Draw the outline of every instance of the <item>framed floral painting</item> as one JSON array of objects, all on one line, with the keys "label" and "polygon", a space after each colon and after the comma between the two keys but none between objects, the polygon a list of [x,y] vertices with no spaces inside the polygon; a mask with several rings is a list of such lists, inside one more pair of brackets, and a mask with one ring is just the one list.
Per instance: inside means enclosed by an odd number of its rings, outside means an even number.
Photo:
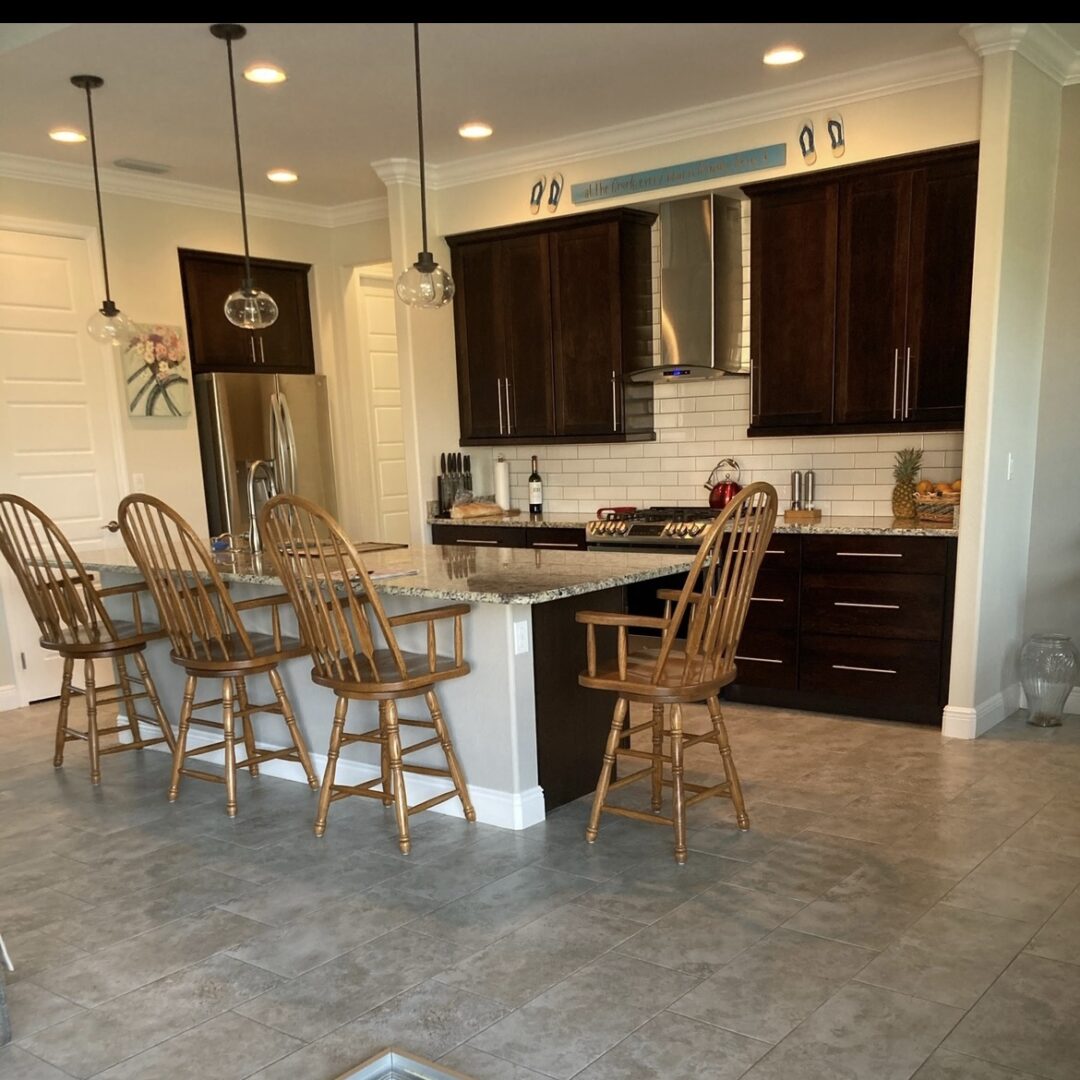
[{"label": "framed floral painting", "polygon": [[126,380],[128,412],[131,416],[159,418],[188,416],[191,412],[191,373],[180,327],[154,324],[134,324],[134,329],[124,353],[124,371]]}]

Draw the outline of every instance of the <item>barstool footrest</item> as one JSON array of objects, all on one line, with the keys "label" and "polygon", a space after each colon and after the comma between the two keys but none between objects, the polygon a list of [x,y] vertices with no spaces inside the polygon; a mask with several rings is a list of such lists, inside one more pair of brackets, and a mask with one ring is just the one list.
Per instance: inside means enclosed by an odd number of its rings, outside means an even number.
[{"label": "barstool footrest", "polygon": [[132,749],[139,749],[161,743],[166,742],[165,737],[157,737],[157,738],[141,740],[134,740],[129,743],[121,743],[106,747],[99,747],[99,754],[103,755],[123,752]]},{"label": "barstool footrest", "polygon": [[446,778],[452,778],[450,770],[429,766],[402,764],[402,771],[416,774]]},{"label": "barstool footrest", "polygon": [[457,792],[452,789],[449,791],[438,795],[418,804],[407,807],[407,812],[409,816],[423,811],[457,796]]},{"label": "barstool footrest", "polygon": [[635,772],[612,782],[609,785],[609,790],[615,790],[625,786],[637,780],[652,776],[652,769],[649,767]]},{"label": "barstool footrest", "polygon": [[180,768],[180,775],[187,777],[195,778],[217,783],[225,784],[226,781],[224,775],[220,775],[186,767]]},{"label": "barstool footrest", "polygon": [[432,746],[440,745],[440,740],[436,737],[418,742],[411,745],[402,747],[401,752],[403,755],[428,748]]},{"label": "barstool footrest", "polygon": [[639,810],[632,808],[608,805],[602,807],[603,812],[656,824],[673,825],[674,821],[672,817],[667,817],[647,811]]}]

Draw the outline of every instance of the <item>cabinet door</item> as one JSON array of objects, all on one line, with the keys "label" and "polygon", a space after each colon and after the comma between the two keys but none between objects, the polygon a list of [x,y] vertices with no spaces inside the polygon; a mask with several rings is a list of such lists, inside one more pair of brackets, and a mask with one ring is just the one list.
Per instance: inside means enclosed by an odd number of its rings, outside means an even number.
[{"label": "cabinet door", "polygon": [[532,437],[553,435],[555,422],[552,357],[551,302],[548,235],[540,234],[499,241],[499,273],[505,322],[506,385],[503,393],[508,403],[508,432],[516,437]]},{"label": "cabinet door", "polygon": [[858,178],[840,184],[835,413],[836,424],[886,423],[900,420],[902,366],[904,362],[904,340],[911,188],[911,172],[898,172]]},{"label": "cabinet door", "polygon": [[254,272],[256,287],[268,292],[279,306],[278,318],[272,326],[256,333],[255,351],[258,357],[258,366],[261,371],[289,373],[313,373],[315,369],[311,324],[310,304],[306,270],[255,265]]},{"label": "cabinet door", "polygon": [[187,325],[191,365],[194,373],[253,368],[258,360],[253,335],[231,324],[225,317],[224,306],[227,297],[242,285],[242,270],[234,263],[211,259],[191,257],[181,252],[181,275]]},{"label": "cabinet door", "polygon": [[751,427],[761,429],[824,425],[832,423],[837,246],[837,183],[755,197],[751,206]]},{"label": "cabinet door", "polygon": [[503,383],[505,372],[504,322],[497,241],[463,244],[452,251],[452,273],[455,283],[454,309],[460,423],[462,438],[487,438],[507,435]]},{"label": "cabinet door", "polygon": [[958,160],[939,162],[917,171],[914,176],[907,330],[902,397],[903,419],[913,422],[962,421],[964,414],[974,242],[977,177],[977,156],[975,152]]},{"label": "cabinet door", "polygon": [[556,435],[602,435],[621,431],[621,361],[619,245],[618,225],[610,223],[555,231],[550,238],[554,340],[554,362]]}]

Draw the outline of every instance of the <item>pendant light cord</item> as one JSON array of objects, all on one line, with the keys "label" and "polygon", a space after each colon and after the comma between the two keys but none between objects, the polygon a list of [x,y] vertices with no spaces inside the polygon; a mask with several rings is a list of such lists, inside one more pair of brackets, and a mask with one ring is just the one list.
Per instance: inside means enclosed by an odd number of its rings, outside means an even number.
[{"label": "pendant light cord", "polygon": [[417,108],[417,118],[419,153],[419,171],[422,229],[422,248],[424,253],[428,253],[428,241],[426,207],[425,159],[424,146],[420,52],[419,23],[414,21],[414,44]]},{"label": "pendant light cord", "polygon": [[91,146],[92,163],[102,260],[105,291],[105,306],[113,308],[108,270],[101,194],[99,178],[95,131],[92,100],[92,92],[90,86],[86,85],[85,90],[88,114],[88,124]]},{"label": "pendant light cord", "polygon": [[244,262],[245,270],[244,289],[250,291],[253,287],[253,279],[251,270],[245,193],[238,116],[232,43],[231,38],[226,38],[230,87],[232,116],[237,169],[238,176],[244,250]]}]

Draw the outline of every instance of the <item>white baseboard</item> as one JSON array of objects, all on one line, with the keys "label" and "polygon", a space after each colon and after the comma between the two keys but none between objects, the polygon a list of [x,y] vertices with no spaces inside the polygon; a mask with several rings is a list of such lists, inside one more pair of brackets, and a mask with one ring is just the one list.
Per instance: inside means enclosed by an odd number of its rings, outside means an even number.
[{"label": "white baseboard", "polygon": [[948,737],[974,739],[994,727],[1020,708],[1021,690],[1019,683],[1015,683],[974,707],[946,706],[943,712],[942,734]]},{"label": "white baseboard", "polygon": [[[468,789],[479,822],[513,830],[525,829],[544,820],[545,808],[542,788],[537,786],[520,793],[469,785]],[[444,779],[411,773],[406,780],[410,803],[424,801],[446,791],[449,787]],[[375,766],[339,757],[336,780],[346,785],[356,785],[378,777],[379,771]],[[260,772],[307,785],[307,778],[298,762],[271,760],[260,765]],[[189,747],[220,741],[220,733],[190,728],[188,738]],[[460,818],[464,817],[459,801],[455,798],[430,808],[434,812]],[[322,776],[328,759],[324,754],[310,753],[312,764],[317,774]],[[204,761],[220,764],[224,763],[224,751],[220,750],[199,756]],[[278,745],[259,742],[260,749],[282,749]],[[166,744],[157,744],[149,749],[168,752]],[[130,741],[130,735],[125,732],[119,736],[124,741]]]},{"label": "white baseboard", "polygon": [[[1080,715],[1080,686],[1073,688],[1068,697],[1064,709],[1064,713],[1068,715]],[[1020,708],[1028,708],[1026,696],[1021,687],[1020,696]]]},{"label": "white baseboard", "polygon": [[16,686],[13,684],[0,685],[0,712],[16,709],[20,706],[20,702]]}]

